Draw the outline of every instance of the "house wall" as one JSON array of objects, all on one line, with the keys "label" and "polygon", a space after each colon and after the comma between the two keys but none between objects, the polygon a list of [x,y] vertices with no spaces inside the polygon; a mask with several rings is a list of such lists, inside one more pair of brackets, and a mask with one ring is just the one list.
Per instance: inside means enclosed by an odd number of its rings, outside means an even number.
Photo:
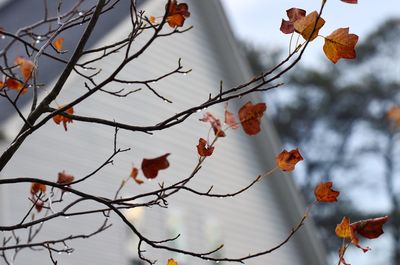
[{"label": "house wall", "polygon": [[[199,1],[191,1],[190,6],[191,16],[185,24],[195,26],[191,31],[158,41],[140,58],[131,64],[118,78],[125,79],[143,79],[152,78],[175,68],[179,57],[186,68],[194,68],[190,74],[175,76],[154,84],[154,88],[165,97],[172,100],[173,104],[164,102],[145,88],[140,92],[132,94],[126,98],[115,98],[103,93],[98,93],[74,108],[77,115],[91,115],[139,125],[154,125],[177,112],[207,100],[209,93],[218,94],[220,79],[226,88],[236,84],[238,77],[232,69],[232,64],[225,67],[220,63],[232,60],[219,48],[221,44],[216,44],[215,33],[207,21],[209,15]],[[274,246],[284,239],[296,221],[286,213],[291,210],[274,189],[277,175],[260,182],[249,191],[237,197],[225,199],[204,198],[185,192],[179,193],[169,199],[169,209],[153,207],[134,213],[134,224],[152,239],[159,240],[181,233],[181,237],[173,244],[191,251],[208,251],[222,242],[225,246],[219,255],[239,257]],[[139,165],[143,157],[151,158],[170,152],[170,168],[161,172],[159,177],[140,186],[131,181],[123,191],[123,195],[133,195],[155,189],[162,182],[169,184],[190,174],[198,158],[196,148],[198,137],[207,138],[210,132],[208,125],[198,121],[207,110],[223,118],[223,106],[217,106],[194,115],[182,124],[165,131],[156,132],[152,135],[122,131],[118,134],[118,146],[133,149],[115,158],[113,166],[106,167],[90,180],[75,187],[85,191],[95,191],[97,195],[112,197],[123,179],[129,175],[132,163]],[[112,152],[113,128],[93,124],[76,122],[68,125],[68,133],[50,121],[27,140],[1,175],[9,177],[27,176],[55,180],[58,172],[65,170],[78,178],[84,176],[100,165]],[[206,192],[212,184],[214,192],[223,193],[235,191],[251,182],[257,175],[270,169],[273,165],[274,153],[269,150],[262,152],[257,150],[257,146],[265,146],[265,141],[272,142],[276,139],[265,131],[257,137],[249,137],[239,129],[228,131],[228,136],[218,141],[215,152],[193,180],[190,186]],[[111,216],[112,229],[89,240],[77,240],[69,245],[77,250],[72,255],[60,254],[56,258],[62,265],[83,264],[127,264],[136,257],[135,239],[116,216]],[[75,231],[92,232],[106,218],[100,214],[90,216],[65,218],[47,223],[37,240],[63,237]],[[5,222],[9,224],[20,220],[29,207],[29,184],[8,187],[8,202],[1,201],[10,208]],[[294,241],[274,253],[246,262],[248,264],[305,264],[301,253],[304,246]],[[82,79],[74,74],[69,81],[64,91],[56,101],[60,104],[68,102],[85,91]],[[200,260],[148,248],[145,255],[164,264],[169,257],[177,258],[181,264],[206,264]],[[22,251],[14,264],[51,264],[46,252]],[[130,29],[129,21],[125,20],[122,24],[106,34],[101,42],[108,43],[127,35]],[[164,7],[160,1],[152,1],[144,5],[148,15],[161,16]],[[101,76],[105,76],[113,70],[119,61],[114,57],[103,62]],[[8,135],[13,135],[20,124],[17,117],[7,124]],[[139,88],[114,84],[106,88],[111,90]],[[230,103],[230,107],[235,113],[244,101]],[[145,36],[134,42],[137,48],[145,40]],[[90,203],[85,205],[94,210],[98,205]],[[66,200],[74,199],[71,194],[66,194]],[[53,211],[58,211],[58,206],[54,205]],[[27,231],[17,231],[21,236]],[[238,68],[244,67],[238,62]]]}]

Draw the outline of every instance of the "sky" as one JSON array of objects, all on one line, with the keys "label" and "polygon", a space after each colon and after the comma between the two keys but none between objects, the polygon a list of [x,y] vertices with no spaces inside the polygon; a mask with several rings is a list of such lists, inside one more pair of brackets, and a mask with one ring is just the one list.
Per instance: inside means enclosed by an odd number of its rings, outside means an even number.
[{"label": "sky", "polygon": [[[319,10],[321,0],[315,0],[221,0],[224,6],[230,22],[236,36],[253,43],[258,46],[280,47],[285,51],[288,47],[290,36],[279,32],[282,17],[286,19],[286,10],[292,7],[304,8],[309,13],[315,10]],[[359,35],[359,41],[363,41],[366,37],[373,29],[387,18],[395,16],[400,16],[400,7],[399,0],[359,0],[359,4],[347,4],[338,0],[328,0],[322,17],[326,20],[325,26],[321,29],[320,34],[325,36],[330,34],[334,29],[342,27],[350,27],[350,32]],[[321,37],[309,49],[304,63],[316,65],[324,55],[322,51],[323,41]]]}]

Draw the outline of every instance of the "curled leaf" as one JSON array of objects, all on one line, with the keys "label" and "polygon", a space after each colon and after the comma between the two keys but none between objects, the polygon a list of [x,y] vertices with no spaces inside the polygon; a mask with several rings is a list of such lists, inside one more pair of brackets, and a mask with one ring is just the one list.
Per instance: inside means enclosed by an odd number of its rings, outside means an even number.
[{"label": "curled leaf", "polygon": [[318,13],[317,11],[313,11],[313,12],[306,16],[302,17],[294,22],[294,27],[295,31],[302,35],[302,37],[306,40],[313,41],[318,35],[319,30],[322,28],[325,23],[325,21],[322,17],[318,17]]},{"label": "curled leaf", "polygon": [[258,103],[254,105],[249,101],[239,109],[239,117],[243,130],[249,135],[254,135],[260,132],[261,128],[260,124],[264,113],[266,111],[267,107],[265,103]]},{"label": "curled leaf", "polygon": [[34,66],[33,62],[20,56],[15,59],[15,63],[20,66],[19,67],[20,71],[23,78],[23,81],[26,82],[30,79],[34,68]]},{"label": "curled leaf", "polygon": [[314,193],[317,201],[322,202],[336,202],[337,200],[338,195],[339,197],[340,192],[333,190],[332,187],[333,183],[330,181],[328,182],[322,182],[318,184],[315,188]]},{"label": "curled leaf", "polygon": [[60,37],[56,39],[53,43],[54,48],[58,51],[57,52],[61,53],[63,49],[63,47],[62,43],[64,42],[64,38],[62,37]]},{"label": "curled leaf", "polygon": [[198,154],[201,156],[211,156],[214,150],[214,147],[208,145],[207,141],[205,139],[201,138],[200,137],[197,147]]},{"label": "curled leaf", "polygon": [[276,158],[276,163],[279,168],[283,171],[293,171],[295,167],[295,166],[299,161],[303,160],[303,158],[298,150],[299,149],[294,149],[289,152],[287,150],[283,150]]},{"label": "curled leaf", "polygon": [[31,185],[31,187],[30,192],[32,196],[35,195],[40,192],[43,193],[47,192],[46,191],[46,185],[40,183],[34,182]]},{"label": "curled leaf", "polygon": [[38,211],[36,212],[41,212],[44,206],[44,202],[40,200],[39,200],[35,202],[35,209]]},{"label": "curled leaf", "polygon": [[138,178],[138,169],[136,167],[132,167],[131,174],[130,172],[130,177],[139,185],[143,184],[144,182],[143,180],[139,179]]},{"label": "curled leaf", "polygon": [[190,17],[190,13],[188,10],[188,6],[186,3],[182,3],[178,4],[176,0],[171,0],[168,7],[167,16],[166,20],[170,27],[182,27],[186,18]]},{"label": "curled leaf", "polygon": [[355,46],[358,40],[358,36],[354,34],[349,34],[349,28],[339,28],[333,32],[325,38],[325,42],[323,48],[323,50],[328,59],[335,63],[342,58],[348,59],[352,59],[356,58]]},{"label": "curled leaf", "polygon": [[364,220],[363,220],[353,223],[350,225],[352,229],[362,236],[369,239],[373,239],[378,237],[384,233],[383,229],[383,225],[388,221],[389,217],[388,216],[384,216],[382,217],[375,218]]},{"label": "curled leaf", "polygon": [[209,112],[205,113],[202,119],[198,119],[201,121],[210,123],[216,136],[221,137],[225,137],[226,135],[224,131],[222,130],[222,126],[220,120],[216,118]]},{"label": "curled leaf", "polygon": [[156,17],[154,16],[150,16],[149,18],[149,22],[153,24],[156,23]]},{"label": "curled leaf", "polygon": [[156,158],[150,159],[143,159],[142,161],[141,168],[143,173],[145,177],[149,179],[153,179],[157,177],[159,169],[160,170],[165,169],[169,167],[169,163],[167,159],[167,157],[171,154],[169,153],[166,154]]},{"label": "curled leaf", "polygon": [[282,20],[281,26],[280,29],[283,33],[288,34],[293,33],[295,29],[294,28],[294,22],[303,17],[306,15],[306,11],[302,9],[298,8],[291,8],[287,10],[286,11],[287,15],[289,19],[288,21],[283,19]]},{"label": "curled leaf", "polygon": [[340,0],[343,2],[351,4],[356,4],[359,2],[356,0]]},{"label": "curled leaf", "polygon": [[[62,121],[65,131],[67,131],[67,123],[72,123],[73,121],[72,119],[64,116],[60,114],[56,114],[58,115],[53,116],[53,121],[57,124],[59,125]],[[73,115],[74,113],[74,109],[71,107],[64,111],[68,114]],[[62,108],[62,106],[59,107]]]},{"label": "curled leaf", "polygon": [[59,172],[58,175],[57,183],[63,185],[67,185],[74,181],[74,176],[70,175],[66,173],[64,172],[66,171],[61,171],[63,172]]}]

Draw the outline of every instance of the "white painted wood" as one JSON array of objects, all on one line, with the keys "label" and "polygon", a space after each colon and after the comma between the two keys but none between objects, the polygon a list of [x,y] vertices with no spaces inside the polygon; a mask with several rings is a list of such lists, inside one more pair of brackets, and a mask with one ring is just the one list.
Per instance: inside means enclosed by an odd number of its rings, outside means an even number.
[{"label": "white painted wood", "polygon": [[[194,68],[191,74],[170,77],[154,85],[158,92],[175,103],[171,104],[162,101],[145,88],[140,92],[123,99],[111,97],[103,93],[98,93],[75,108],[78,115],[91,115],[128,123],[143,125],[154,125],[177,112],[205,101],[210,93],[218,93],[220,79],[224,80],[224,86],[229,87],[246,80],[245,66],[232,53],[232,39],[215,39],[215,36],[229,36],[230,32],[216,32],[210,25],[210,21],[218,18],[219,13],[205,13],[210,6],[202,1],[191,1],[190,8],[192,15],[185,24],[195,26],[190,32],[159,40],[140,58],[132,63],[119,77],[123,79],[143,79],[152,78],[175,68],[179,57],[186,68]],[[203,198],[183,191],[170,199],[168,210],[157,208],[143,209],[142,219],[136,220],[139,229],[151,238],[159,240],[174,236],[178,230],[183,235],[176,241],[177,246],[193,251],[208,251],[222,242],[225,246],[219,255],[239,257],[274,246],[284,239],[298,219],[299,205],[289,206],[286,199],[298,196],[277,194],[276,186],[283,174],[277,174],[259,183],[249,191],[235,198],[221,199]],[[65,170],[79,178],[90,172],[102,163],[112,153],[113,128],[92,124],[75,122],[68,125],[68,132],[64,132],[62,127],[50,122],[27,140],[1,175],[8,177],[27,176],[55,180],[58,171]],[[205,110],[187,119],[185,123],[165,131],[155,132],[152,137],[146,134],[120,131],[118,143],[121,148],[129,147],[133,150],[117,157],[113,166],[107,167],[89,181],[78,186],[84,191],[93,191],[100,196],[112,196],[123,178],[128,176],[132,163],[139,165],[143,157],[150,158],[170,152],[170,168],[161,172],[157,180],[138,186],[131,181],[123,191],[124,195],[133,195],[157,188],[157,182],[171,183],[189,175],[197,160],[196,146],[199,137],[207,138],[210,126],[198,121],[206,111]],[[227,137],[219,140],[212,158],[208,159],[190,186],[206,192],[212,184],[214,192],[222,193],[235,191],[248,184],[258,175],[273,167],[277,141],[269,123],[261,134],[255,137],[249,137],[240,129],[234,131],[230,130]],[[113,226],[111,230],[92,239],[75,241],[70,245],[77,250],[71,255],[60,255],[56,257],[62,265],[83,264],[128,264],[129,258],[135,257],[135,240],[117,217],[111,216]],[[101,223],[102,215],[96,215],[57,220],[48,223],[38,239],[59,238],[77,231],[92,231]],[[302,242],[294,240],[272,254],[248,261],[247,264],[309,264],[304,254],[308,246]],[[8,201],[2,201],[9,209],[5,222],[9,224],[20,220],[29,207],[29,185],[23,184],[8,188]],[[60,105],[77,97],[86,90],[81,79],[75,75],[68,82],[66,89],[57,100]],[[51,264],[45,252],[22,251],[15,264]],[[130,22],[126,20],[112,32],[105,33],[104,44],[128,35]],[[152,259],[158,259],[160,264],[164,264],[174,254],[148,249],[145,255]],[[149,16],[162,14],[164,4],[160,1],[150,1],[145,6]],[[114,57],[102,63],[102,76],[106,76],[114,70],[119,61]],[[21,122],[15,117],[7,125],[9,135],[14,135]],[[197,259],[176,255],[181,264],[207,264]],[[217,106],[208,110],[223,119],[223,106]],[[230,107],[234,112],[248,99],[244,99],[239,103],[231,102]],[[106,89],[116,90],[124,86],[113,84]],[[145,37],[134,43],[139,48]],[[297,193],[290,185],[288,193]],[[268,148],[261,152],[257,147]],[[99,207],[93,202],[90,207]],[[221,23],[227,22],[221,17]],[[220,48],[226,44],[226,50]],[[22,235],[26,231],[17,231]]]}]

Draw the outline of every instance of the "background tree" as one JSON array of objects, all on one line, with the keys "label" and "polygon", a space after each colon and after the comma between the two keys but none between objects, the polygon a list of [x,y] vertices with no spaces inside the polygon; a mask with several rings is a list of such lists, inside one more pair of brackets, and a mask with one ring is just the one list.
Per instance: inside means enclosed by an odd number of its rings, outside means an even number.
[{"label": "background tree", "polygon": [[[398,61],[400,49],[398,47],[400,28],[400,20],[390,19],[376,29],[357,48],[357,59],[352,61],[342,61],[336,68],[329,64],[319,68],[305,67],[293,72],[286,78],[288,86],[281,91],[276,91],[269,97],[282,99],[282,93],[289,100],[275,101],[273,107],[273,121],[286,146],[296,146],[305,151],[305,160],[301,171],[296,172],[296,180],[308,202],[313,201],[312,192],[316,183],[333,179],[342,190],[358,192],[355,196],[347,195],[347,200],[318,210],[315,218],[325,242],[331,251],[337,251],[337,244],[329,239],[332,230],[338,222],[337,217],[345,215],[353,219],[365,219],[384,214],[391,215],[390,229],[393,240],[392,264],[396,265],[400,264],[400,247],[399,190],[397,168],[399,153],[398,142],[399,138],[397,125],[387,114],[392,107],[399,105],[399,74]],[[263,57],[253,55],[265,53],[260,48],[245,49],[254,71],[258,72],[265,63],[256,59]],[[378,192],[374,197],[375,203],[371,200],[365,201],[365,194],[360,191],[365,189]],[[379,204],[388,204],[388,208],[382,209]]]}]

